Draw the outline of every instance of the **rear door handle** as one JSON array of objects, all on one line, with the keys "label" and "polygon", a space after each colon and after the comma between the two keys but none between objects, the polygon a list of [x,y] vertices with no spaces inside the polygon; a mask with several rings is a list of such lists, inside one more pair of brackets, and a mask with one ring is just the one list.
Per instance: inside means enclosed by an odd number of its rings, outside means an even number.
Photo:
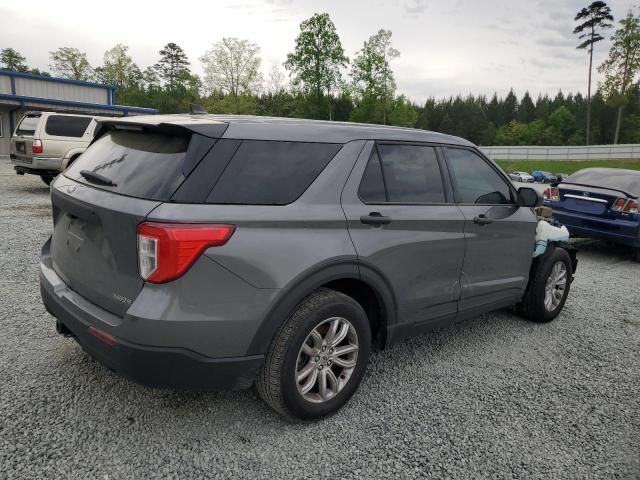
[{"label": "rear door handle", "polygon": [[477,224],[480,225],[486,225],[492,223],[493,221],[484,214],[479,214],[479,215],[475,217],[473,221]]},{"label": "rear door handle", "polygon": [[367,215],[360,216],[360,222],[364,224],[375,225],[385,225],[391,223],[391,217],[387,216],[384,216],[378,212],[372,212]]}]

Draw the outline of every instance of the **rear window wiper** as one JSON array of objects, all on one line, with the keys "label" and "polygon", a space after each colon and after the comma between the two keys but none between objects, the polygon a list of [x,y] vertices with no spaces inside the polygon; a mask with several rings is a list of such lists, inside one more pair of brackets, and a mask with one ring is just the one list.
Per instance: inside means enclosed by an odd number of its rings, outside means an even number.
[{"label": "rear window wiper", "polygon": [[87,170],[81,170],[80,173],[81,176],[90,181],[108,186],[117,187],[117,184],[110,179],[100,174]]}]

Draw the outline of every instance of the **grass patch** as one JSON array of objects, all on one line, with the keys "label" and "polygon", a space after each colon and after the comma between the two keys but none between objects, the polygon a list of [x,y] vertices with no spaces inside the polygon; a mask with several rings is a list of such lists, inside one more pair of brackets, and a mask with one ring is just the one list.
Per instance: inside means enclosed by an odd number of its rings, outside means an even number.
[{"label": "grass patch", "polygon": [[640,170],[640,161],[593,160],[583,161],[508,161],[498,160],[497,162],[505,172],[518,171],[525,171],[530,173],[535,170],[539,170],[548,171],[552,173],[562,173],[571,174],[580,169],[596,167],[613,168],[619,168],[636,170]]}]

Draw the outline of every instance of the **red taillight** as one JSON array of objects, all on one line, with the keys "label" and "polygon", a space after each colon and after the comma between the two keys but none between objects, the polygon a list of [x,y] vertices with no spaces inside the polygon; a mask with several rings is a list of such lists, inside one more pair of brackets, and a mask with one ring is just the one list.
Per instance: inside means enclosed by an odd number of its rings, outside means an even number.
[{"label": "red taillight", "polygon": [[43,148],[42,141],[38,139],[34,139],[32,143],[32,153],[37,154],[43,153]]},{"label": "red taillight", "polygon": [[624,212],[629,213],[635,213],[635,214],[639,213],[638,204],[638,202],[634,200],[629,200],[625,206],[624,208]]},{"label": "red taillight", "polygon": [[635,214],[639,213],[638,202],[634,200],[630,199],[623,198],[619,198],[611,205],[611,210],[619,212],[629,213],[633,213]]},{"label": "red taillight", "polygon": [[553,201],[560,201],[560,193],[558,188],[552,187],[553,188],[548,188],[544,190],[543,194],[543,198],[544,200]]},{"label": "red taillight", "polygon": [[229,239],[235,230],[234,225],[184,224],[171,224],[146,222],[138,225],[138,255],[139,273],[144,280],[154,283],[166,283],[183,275],[207,248],[224,245]]}]

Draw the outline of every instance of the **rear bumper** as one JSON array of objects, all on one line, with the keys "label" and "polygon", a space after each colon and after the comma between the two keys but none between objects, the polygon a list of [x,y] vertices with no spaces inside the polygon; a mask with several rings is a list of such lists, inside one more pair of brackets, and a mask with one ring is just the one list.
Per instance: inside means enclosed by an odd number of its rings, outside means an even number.
[{"label": "rear bumper", "polygon": [[[568,213],[554,210],[553,215],[556,220],[566,227],[573,236],[608,240],[619,244],[628,245],[634,247],[640,247],[640,224],[637,222],[631,222],[624,220],[615,221],[601,220],[583,215]],[[618,227],[617,231],[613,230]]]},{"label": "rear bumper", "polygon": [[135,343],[108,334],[100,327],[113,321],[113,315],[105,311],[102,318],[97,314],[101,309],[93,304],[90,310],[69,299],[69,290],[60,284],[54,285],[49,279],[54,272],[45,265],[41,263],[40,280],[41,296],[47,311],[57,318],[59,331],[72,335],[86,353],[116,373],[137,383],[151,387],[205,390],[218,390],[247,388],[253,384],[263,360],[263,355],[226,358],[211,358],[183,348],[148,346]]},{"label": "rear bumper", "polygon": [[12,154],[11,156],[11,160],[17,173],[22,174],[26,173],[29,174],[41,175],[49,173],[58,174],[61,170],[63,158],[36,157],[38,156],[22,158]]}]

